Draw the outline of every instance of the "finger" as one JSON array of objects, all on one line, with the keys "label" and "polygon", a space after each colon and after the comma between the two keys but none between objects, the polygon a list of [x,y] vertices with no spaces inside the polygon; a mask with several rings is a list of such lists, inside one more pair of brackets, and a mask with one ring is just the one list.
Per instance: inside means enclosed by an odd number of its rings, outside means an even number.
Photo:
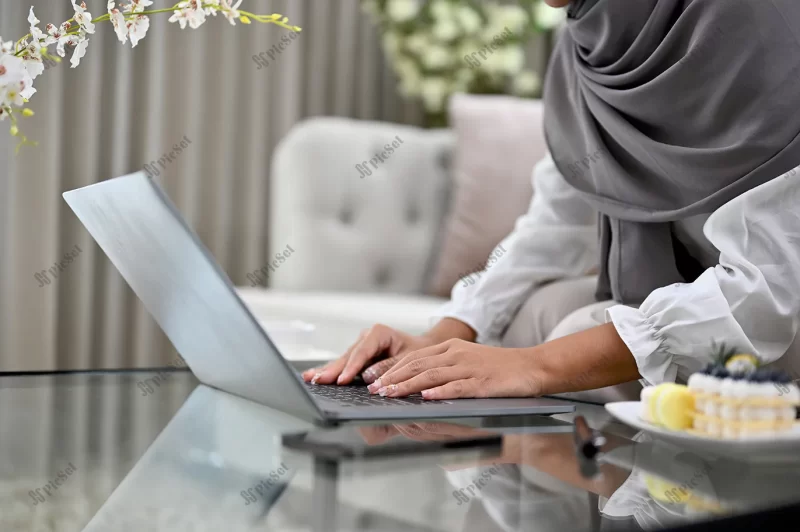
[{"label": "finger", "polygon": [[371,384],[402,359],[399,357],[391,357],[371,365],[362,372],[362,378],[367,384]]},{"label": "finger", "polygon": [[474,378],[467,378],[469,379],[456,380],[435,388],[427,389],[421,391],[423,398],[429,400],[441,400],[463,398],[473,398],[485,396],[480,388],[478,379]]},{"label": "finger", "polygon": [[446,367],[434,367],[404,381],[386,384],[378,390],[378,394],[385,397],[402,397],[447,384],[454,381],[459,381],[470,377],[469,369],[463,366],[450,366]]},{"label": "finger", "polygon": [[364,367],[367,362],[390,347],[393,339],[393,332],[388,327],[377,325],[376,324],[352,352],[337,380],[337,384],[349,384],[353,379]]},{"label": "finger", "polygon": [[343,369],[347,361],[347,355],[344,355],[336,360],[329,363],[316,371],[310,380],[311,384],[332,384]]},{"label": "finger", "polygon": [[302,373],[302,377],[305,382],[310,382],[315,375],[322,373],[325,369],[329,367],[330,363],[319,367],[310,368]]},{"label": "finger", "polygon": [[303,373],[304,380],[313,384],[330,384],[339,376],[347,361],[354,350],[361,342],[368,332],[368,330],[362,330],[355,343],[350,346],[343,355],[336,360],[328,363],[321,368],[311,368]]},{"label": "finger", "polygon": [[389,376],[399,371],[418,360],[443,354],[448,350],[449,346],[450,345],[446,342],[432,346],[426,347],[410,353],[404,357],[396,364],[391,368],[385,372],[381,379],[385,376]]},{"label": "finger", "polygon": [[328,367],[329,367],[330,363],[328,363],[320,367],[315,367],[305,370],[302,374],[303,379],[307,382],[310,382],[314,376],[321,372]]},{"label": "finger", "polygon": [[[377,393],[381,388],[409,380],[416,376],[435,368],[441,368],[455,365],[456,359],[451,353],[442,353],[444,354],[433,355],[416,358],[402,365],[399,364],[383,375],[368,386],[368,390],[372,393]],[[431,382],[429,388],[434,385],[443,384],[441,382]],[[436,373],[429,375],[434,377]]]}]

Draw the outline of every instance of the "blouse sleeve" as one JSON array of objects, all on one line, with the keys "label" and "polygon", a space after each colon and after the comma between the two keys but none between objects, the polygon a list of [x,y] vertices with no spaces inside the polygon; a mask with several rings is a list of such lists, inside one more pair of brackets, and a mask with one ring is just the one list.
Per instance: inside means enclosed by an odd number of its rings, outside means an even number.
[{"label": "blouse sleeve", "polygon": [[433,318],[453,317],[469,325],[478,333],[477,340],[481,343],[496,343],[528,295],[544,282],[566,277],[583,275],[597,263],[597,246],[596,213],[558,171],[549,154],[533,170],[533,187],[535,192],[528,212],[519,218],[512,233],[507,236],[491,254],[484,270],[466,275],[456,283],[451,294],[451,300]]},{"label": "blouse sleeve", "polygon": [[643,378],[651,384],[684,379],[714,359],[713,344],[755,354],[767,362],[773,362],[782,357],[794,340],[800,320],[800,166],[790,172],[747,192],[726,204],[713,213],[704,226],[704,234],[720,252],[719,264],[707,270],[693,283],[672,285],[653,291],[638,309],[620,305],[609,308],[606,314],[632,353]]}]

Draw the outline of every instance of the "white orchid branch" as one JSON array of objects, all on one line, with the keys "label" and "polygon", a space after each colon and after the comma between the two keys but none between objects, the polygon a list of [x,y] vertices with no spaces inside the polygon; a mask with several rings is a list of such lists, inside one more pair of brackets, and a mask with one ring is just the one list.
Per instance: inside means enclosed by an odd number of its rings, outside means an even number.
[{"label": "white orchid branch", "polygon": [[[169,21],[178,23],[183,30],[187,26],[194,29],[203,24],[208,16],[222,15],[234,26],[238,20],[244,24],[256,22],[276,25],[299,33],[301,28],[289,24],[288,18],[280,14],[260,15],[239,9],[243,0],[182,0],[169,8],[147,10],[154,3],[150,0],[120,0],[118,9],[114,0],[107,1],[105,14],[92,19],[84,1],[77,5],[77,0],[70,0],[75,12],[73,17],[58,26],[47,24],[45,32],[38,28],[39,21],[31,8],[28,19],[31,29],[30,33],[14,43],[0,40],[0,122],[8,117],[11,122],[10,134],[20,139],[17,149],[26,144],[37,144],[28,140],[19,130],[18,115],[33,116],[33,111],[24,107],[34,93],[33,80],[44,72],[43,59],[58,62],[66,55],[66,46],[73,47],[71,62],[72,68],[77,67],[85,54],[88,43],[88,35],[94,34],[96,24],[108,21],[112,23],[119,40],[125,44],[129,38],[134,48],[149,30],[149,16],[164,13],[172,13]],[[55,43],[57,56],[50,53],[49,47]]]}]

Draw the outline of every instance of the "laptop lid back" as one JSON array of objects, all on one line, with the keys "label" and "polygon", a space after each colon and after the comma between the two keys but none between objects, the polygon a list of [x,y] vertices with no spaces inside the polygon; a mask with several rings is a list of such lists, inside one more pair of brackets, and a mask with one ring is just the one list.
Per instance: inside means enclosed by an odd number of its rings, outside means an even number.
[{"label": "laptop lid back", "polygon": [[63,193],[66,201],[164,331],[199,380],[209,385],[306,419],[322,419],[322,414],[306,391],[304,383],[288,364],[235,292],[232,283],[162,190],[143,173],[139,172]]}]

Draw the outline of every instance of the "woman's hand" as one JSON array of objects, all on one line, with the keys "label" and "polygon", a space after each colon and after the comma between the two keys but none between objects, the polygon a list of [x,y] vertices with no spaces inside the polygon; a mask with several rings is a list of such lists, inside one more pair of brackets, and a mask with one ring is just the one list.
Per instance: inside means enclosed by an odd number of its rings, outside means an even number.
[{"label": "woman's hand", "polygon": [[444,318],[424,336],[414,336],[398,331],[384,325],[375,325],[371,329],[363,331],[356,342],[347,350],[343,356],[321,368],[312,368],[303,373],[304,381],[316,384],[349,384],[368,362],[382,355],[387,355],[387,358],[364,369],[362,376],[365,382],[372,383],[407,354],[452,338],[460,338],[474,341],[476,334],[467,324],[452,318]]},{"label": "woman's hand", "polygon": [[388,358],[369,367],[362,374],[365,381],[369,383],[375,380],[405,355],[436,343],[434,339],[423,336],[414,336],[398,331],[387,326],[378,324],[367,330],[363,331],[356,342],[338,359],[329,363],[321,368],[313,368],[306,371],[302,375],[305,381],[315,384],[349,384],[368,362],[380,355],[387,354]]},{"label": "woman's hand", "polygon": [[420,392],[425,399],[481,398],[490,397],[535,397],[541,394],[541,386],[535,372],[534,358],[529,350],[492,347],[455,339],[410,353],[369,386],[370,392],[389,397],[400,397]]}]

